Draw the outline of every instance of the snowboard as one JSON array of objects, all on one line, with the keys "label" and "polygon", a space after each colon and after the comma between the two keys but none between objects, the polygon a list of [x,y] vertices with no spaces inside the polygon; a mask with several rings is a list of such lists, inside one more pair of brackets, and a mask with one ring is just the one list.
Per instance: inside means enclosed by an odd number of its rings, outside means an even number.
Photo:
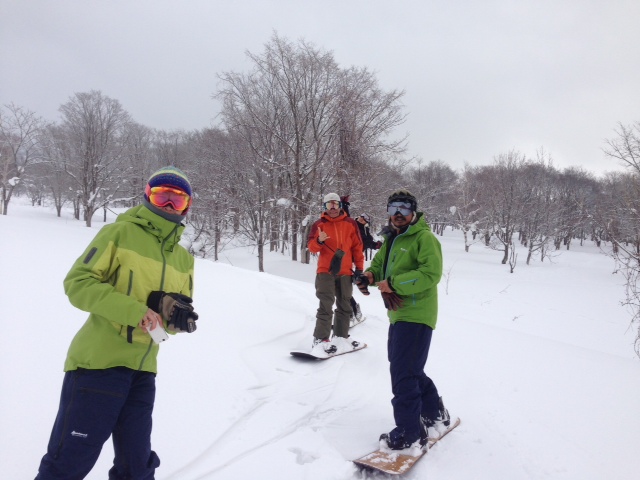
[{"label": "snowboard", "polygon": [[[460,418],[456,418],[445,431],[442,432],[438,438],[429,438],[427,448],[419,449],[415,447],[400,451],[392,451],[388,449],[382,450],[379,449],[353,461],[357,465],[361,467],[374,470],[393,475],[399,475],[408,472],[417,462],[423,456],[439,441],[458,426],[461,424]],[[401,452],[407,452],[412,454],[406,454]]]},{"label": "snowboard", "polygon": [[367,347],[367,344],[361,343],[358,347],[352,350],[341,352],[334,354],[327,354],[327,356],[317,356],[312,354],[308,351],[291,351],[290,354],[295,357],[300,358],[315,360],[327,360],[327,359],[357,351]]}]

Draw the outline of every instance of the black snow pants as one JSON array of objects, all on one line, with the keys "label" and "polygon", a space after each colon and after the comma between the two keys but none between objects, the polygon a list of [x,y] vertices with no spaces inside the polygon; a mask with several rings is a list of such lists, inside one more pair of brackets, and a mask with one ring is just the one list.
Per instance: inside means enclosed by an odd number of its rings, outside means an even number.
[{"label": "black snow pants", "polygon": [[115,454],[114,463],[108,474],[109,480],[135,479],[140,480],[153,480],[155,469],[161,464],[158,456],[151,449],[152,414],[155,398],[155,373],[136,371],[122,366],[101,370],[79,369],[65,373],[59,408],[46,453],[42,459],[36,480],[48,480],[59,479],[72,480],[85,478],[96,463],[104,443],[112,436]]},{"label": "black snow pants", "polygon": [[388,341],[388,350],[393,398],[392,403],[396,428],[390,432],[390,437],[394,440],[402,435],[407,442],[412,442],[418,439],[420,435],[420,416],[435,419],[439,414],[439,394],[433,381],[424,372],[429,350],[433,331],[428,325],[399,321],[389,326]]}]

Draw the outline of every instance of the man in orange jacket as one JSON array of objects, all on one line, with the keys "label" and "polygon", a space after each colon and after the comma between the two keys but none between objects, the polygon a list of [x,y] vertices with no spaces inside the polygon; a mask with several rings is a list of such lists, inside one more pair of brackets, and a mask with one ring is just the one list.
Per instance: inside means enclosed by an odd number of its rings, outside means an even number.
[{"label": "man in orange jacket", "polygon": [[[320,303],[317,311],[312,353],[323,356],[339,353],[357,348],[359,343],[349,339],[349,317],[351,312],[350,299],[352,295],[352,275],[362,272],[364,265],[363,244],[355,221],[344,212],[340,198],[336,193],[328,193],[323,200],[324,212],[311,228],[308,239],[308,247],[311,252],[319,255],[315,284],[317,297]],[[333,323],[334,338],[330,338]],[[336,304],[335,319],[333,309],[334,302]],[[355,272],[351,269],[355,263]]]}]

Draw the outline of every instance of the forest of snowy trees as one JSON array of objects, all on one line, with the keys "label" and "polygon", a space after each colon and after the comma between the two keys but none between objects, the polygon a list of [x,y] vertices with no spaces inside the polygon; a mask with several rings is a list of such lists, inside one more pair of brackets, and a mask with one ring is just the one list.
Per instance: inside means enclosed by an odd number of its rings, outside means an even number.
[{"label": "forest of snowy trees", "polygon": [[98,91],[76,93],[59,107],[60,121],[48,124],[35,113],[15,104],[0,105],[0,212],[10,215],[12,195],[27,195],[35,205],[45,201],[60,210],[72,205],[75,217],[90,226],[95,213],[111,207],[137,205],[149,174],[164,165],[176,165],[191,177],[195,199],[189,217],[191,249],[196,256],[215,258],[232,239],[255,247],[261,272],[265,249],[286,253],[295,261],[309,262],[306,246],[307,229],[320,212],[321,196],[330,191],[350,196],[354,215],[367,211],[374,219],[374,231],[386,224],[385,203],[388,192],[402,186],[414,192],[434,231],[441,234],[447,226],[460,231],[466,252],[477,242],[497,250],[496,259],[514,270],[517,262],[514,241],[527,247],[526,265],[535,259],[542,261],[552,252],[586,240],[609,246],[617,265],[627,280],[626,301],[640,322],[640,122],[628,126],[620,124],[602,148],[614,166],[625,164],[625,173],[610,173],[598,178],[580,168],[558,169],[544,150],[531,159],[516,150],[498,153],[484,165],[467,165],[458,172],[442,161],[427,162],[406,156],[407,139],[396,132],[404,122],[403,91],[382,91],[374,74],[365,68],[340,68],[331,54],[303,41],[293,43],[274,34],[260,54],[248,54],[252,67],[248,72],[224,72],[219,75],[221,88],[211,94],[222,102],[218,125],[194,131],[163,131],[138,124],[118,101]]}]

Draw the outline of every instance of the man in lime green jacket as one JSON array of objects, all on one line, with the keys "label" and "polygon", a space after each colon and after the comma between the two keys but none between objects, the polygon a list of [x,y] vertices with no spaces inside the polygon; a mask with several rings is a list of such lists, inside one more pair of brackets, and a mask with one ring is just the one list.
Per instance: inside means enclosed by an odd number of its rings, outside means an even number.
[{"label": "man in lime green jacket", "polygon": [[165,167],[152,175],[146,187],[143,204],[133,208],[118,216],[114,223],[104,226],[74,264],[64,280],[65,291],[74,306],[91,314],[72,340],[64,366],[65,375],[59,409],[47,450],[40,464],[38,480],[84,478],[96,463],[103,444],[112,436],[116,456],[108,479],[152,479],[160,461],[156,453],[151,450],[151,420],[155,396],[155,380],[159,342],[166,337],[165,329],[172,333],[195,331],[198,316],[192,308],[194,257],[178,243],[185,227],[182,223],[191,204],[192,192],[187,176],[176,167]]},{"label": "man in lime green jacket", "polygon": [[417,212],[417,200],[408,190],[397,190],[389,196],[387,204],[389,227],[385,241],[373,259],[369,268],[364,272],[365,282],[378,287],[387,309],[390,322],[388,337],[388,349],[393,397],[392,402],[396,426],[391,432],[383,434],[380,438],[391,449],[400,450],[418,443],[421,447],[427,444],[428,428],[439,422],[448,425],[449,418],[434,383],[424,372],[433,330],[437,322],[438,304],[437,287],[442,275],[442,255],[440,243],[427,225],[422,212]]}]

